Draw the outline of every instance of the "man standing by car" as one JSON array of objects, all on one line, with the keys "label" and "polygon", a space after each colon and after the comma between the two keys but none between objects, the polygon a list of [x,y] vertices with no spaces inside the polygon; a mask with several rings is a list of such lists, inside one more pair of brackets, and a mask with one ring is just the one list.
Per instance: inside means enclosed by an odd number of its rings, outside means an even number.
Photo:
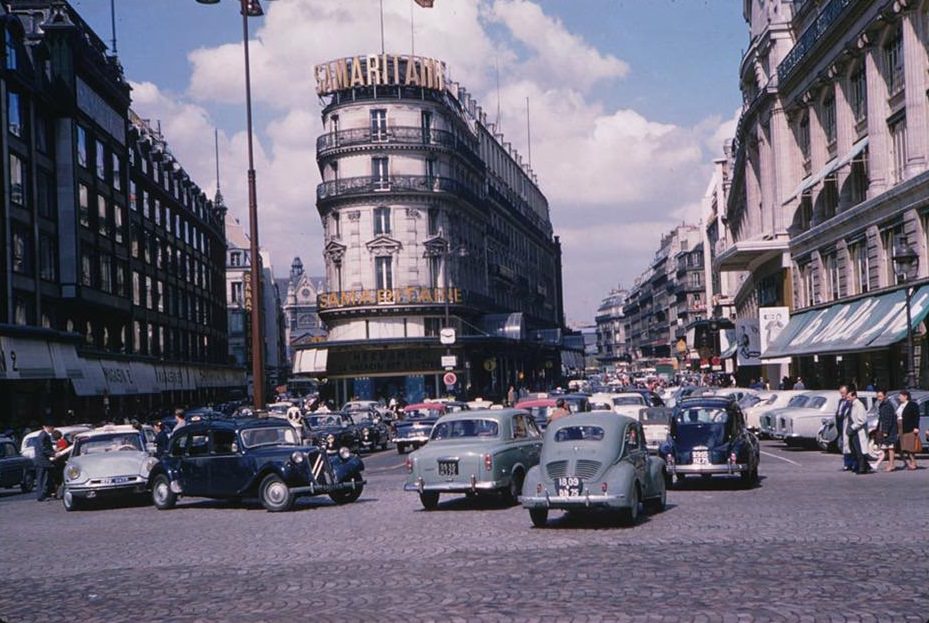
[{"label": "man standing by car", "polygon": [[159,459],[166,454],[168,445],[169,437],[163,422],[159,420],[154,423],[156,434],[155,438],[156,450],[155,456]]},{"label": "man standing by car", "polygon": [[35,450],[34,462],[36,471],[37,491],[37,501],[44,501],[52,494],[53,480],[51,476],[51,471],[53,467],[52,458],[56,455],[52,441],[51,434],[54,430],[54,426],[47,419],[43,425],[43,430],[38,434]]},{"label": "man standing by car", "polygon": [[856,387],[849,387],[847,397],[847,401],[851,404],[846,420],[846,436],[852,452],[858,462],[856,473],[860,475],[872,472],[865,451],[868,447],[867,426],[867,415],[864,405],[858,398]]},{"label": "man standing by car", "polygon": [[840,398],[835,415],[836,442],[838,449],[843,455],[843,471],[856,471],[856,467],[854,459],[848,446],[847,439],[843,433],[844,429],[843,426],[851,406],[847,399],[848,391],[847,385],[841,385],[839,388]]},{"label": "man standing by car", "polygon": [[176,422],[174,427],[171,432],[172,435],[176,434],[178,431],[186,425],[186,420],[183,409],[177,408],[174,413]]}]

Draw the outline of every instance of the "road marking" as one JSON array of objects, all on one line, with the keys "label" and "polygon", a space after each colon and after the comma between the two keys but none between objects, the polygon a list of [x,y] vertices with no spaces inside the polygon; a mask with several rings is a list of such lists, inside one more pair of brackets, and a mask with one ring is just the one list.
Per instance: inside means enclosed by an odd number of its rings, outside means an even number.
[{"label": "road marking", "polygon": [[760,453],[769,457],[781,460],[797,466],[802,467],[802,465],[795,461],[770,453],[764,451],[760,451]]}]

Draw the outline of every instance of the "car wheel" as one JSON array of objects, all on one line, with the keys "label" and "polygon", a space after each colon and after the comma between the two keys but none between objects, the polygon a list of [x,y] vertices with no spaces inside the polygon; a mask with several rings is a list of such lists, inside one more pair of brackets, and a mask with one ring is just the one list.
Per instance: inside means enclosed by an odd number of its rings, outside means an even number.
[{"label": "car wheel", "polygon": [[663,473],[663,478],[665,485],[665,490],[669,490],[673,488],[674,478],[672,475],[665,470]]},{"label": "car wheel", "polygon": [[521,494],[524,477],[522,470],[517,470],[513,475],[508,489],[506,494],[509,502],[514,505],[519,503],[519,497]]},{"label": "car wheel", "polygon": [[741,484],[743,489],[748,489],[752,488],[754,483],[753,476],[753,472],[750,468],[750,470],[741,472],[740,477]]},{"label": "car wheel", "polygon": [[170,486],[170,482],[167,476],[163,474],[159,474],[153,481],[152,492],[152,499],[156,508],[160,510],[169,510],[175,506],[177,499],[177,494],[172,491]]},{"label": "car wheel", "polygon": [[396,447],[398,455],[399,454],[404,454],[406,450],[405,445],[398,443]]},{"label": "car wheel", "polygon": [[439,493],[432,491],[424,491],[420,493],[420,500],[425,510],[430,511],[434,510],[437,508],[439,500]]},{"label": "car wheel", "polygon": [[362,479],[357,475],[352,478],[352,481],[356,483],[354,489],[330,493],[330,498],[337,504],[347,504],[356,501],[362,493],[363,489],[363,484],[359,481]]},{"label": "car wheel", "polygon": [[656,514],[662,512],[666,509],[667,491],[666,486],[661,486],[660,496],[647,500],[644,505],[647,511],[651,514]]},{"label": "car wheel", "polygon": [[270,474],[262,480],[259,490],[259,495],[262,505],[270,512],[281,512],[290,510],[293,506],[295,498],[293,493],[284,481],[277,474]]},{"label": "car wheel", "polygon": [[548,509],[542,508],[531,508],[529,511],[531,522],[535,528],[544,528],[547,526],[548,514]]},{"label": "car wheel", "polygon": [[621,525],[628,527],[634,526],[637,522],[639,517],[639,509],[640,501],[638,488],[634,485],[629,507],[620,511],[619,518]]},{"label": "car wheel", "polygon": [[63,493],[62,498],[62,502],[65,509],[68,512],[80,510],[83,506],[83,500],[73,495],[67,488]]},{"label": "car wheel", "polygon": [[30,471],[26,471],[23,476],[20,486],[22,493],[28,493],[33,491],[35,487],[35,474]]}]

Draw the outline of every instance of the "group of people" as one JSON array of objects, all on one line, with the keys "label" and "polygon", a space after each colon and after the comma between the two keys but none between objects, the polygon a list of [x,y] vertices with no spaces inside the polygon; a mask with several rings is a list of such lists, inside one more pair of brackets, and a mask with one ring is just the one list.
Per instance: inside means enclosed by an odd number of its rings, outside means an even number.
[{"label": "group of people", "polygon": [[843,454],[843,469],[857,474],[867,474],[878,470],[886,458],[887,464],[883,471],[891,472],[896,470],[896,447],[900,447],[905,468],[909,470],[917,470],[916,454],[921,450],[919,435],[919,409],[908,390],[902,390],[899,394],[899,405],[895,408],[884,389],[878,389],[876,393],[878,404],[878,426],[876,432],[876,440],[883,454],[873,465],[869,460],[869,440],[867,414],[864,403],[858,399],[857,388],[853,385],[843,385],[839,389],[841,399],[835,415],[837,442]]},{"label": "group of people", "polygon": [[71,443],[54,426],[50,421],[46,421],[37,437],[34,459],[37,494],[37,501],[43,501],[57,497],[58,488],[63,482],[64,466],[71,449]]}]

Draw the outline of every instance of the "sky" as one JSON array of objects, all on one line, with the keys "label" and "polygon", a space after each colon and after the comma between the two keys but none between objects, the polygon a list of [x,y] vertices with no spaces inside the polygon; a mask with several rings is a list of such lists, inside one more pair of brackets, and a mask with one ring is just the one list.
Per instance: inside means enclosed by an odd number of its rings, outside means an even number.
[{"label": "sky", "polygon": [[[416,54],[445,60],[451,74],[494,115],[499,96],[503,134],[522,154],[527,155],[526,97],[530,108],[533,168],[550,203],[553,226],[562,243],[566,314],[570,325],[591,324],[600,300],[619,284],[627,288],[651,261],[662,234],[681,222],[699,222],[700,203],[725,140],[732,135],[739,106],[738,65],[749,36],[737,0],[435,0],[435,9],[416,8],[410,0],[383,0],[386,51],[401,54],[411,52],[411,13]],[[319,181],[314,142],[321,132],[320,103],[315,94],[314,65],[330,59],[380,50],[379,0],[262,0],[266,16],[249,20],[255,130],[260,243],[271,255],[276,276],[286,276],[293,257],[299,254],[310,274],[323,275],[323,232],[315,207],[315,187]],[[211,195],[216,188],[212,129],[219,128],[221,187],[232,216],[247,224],[246,155],[242,30],[237,0],[207,6],[191,0],[115,0],[118,57],[133,88],[133,107],[144,119],[159,120],[170,148],[195,181]],[[70,0],[83,17],[107,44],[112,37],[109,0]]]}]

